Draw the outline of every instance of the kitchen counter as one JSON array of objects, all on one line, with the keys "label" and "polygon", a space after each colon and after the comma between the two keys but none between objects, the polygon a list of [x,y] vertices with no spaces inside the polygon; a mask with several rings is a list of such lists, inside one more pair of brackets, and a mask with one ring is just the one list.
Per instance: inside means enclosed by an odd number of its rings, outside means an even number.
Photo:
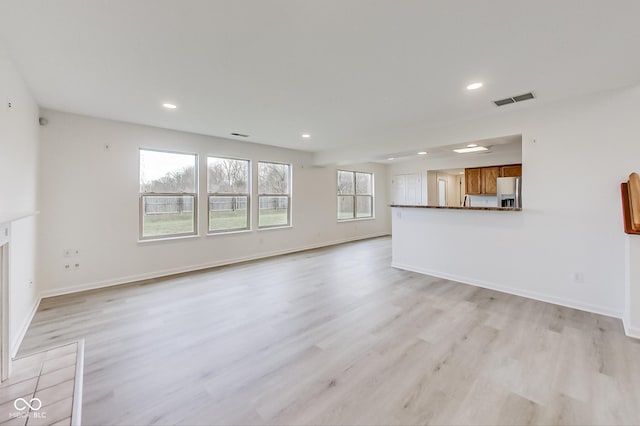
[{"label": "kitchen counter", "polygon": [[522,208],[510,207],[459,207],[439,206],[417,205],[400,205],[392,204],[391,207],[410,208],[440,209],[463,210],[493,211],[522,211]]}]

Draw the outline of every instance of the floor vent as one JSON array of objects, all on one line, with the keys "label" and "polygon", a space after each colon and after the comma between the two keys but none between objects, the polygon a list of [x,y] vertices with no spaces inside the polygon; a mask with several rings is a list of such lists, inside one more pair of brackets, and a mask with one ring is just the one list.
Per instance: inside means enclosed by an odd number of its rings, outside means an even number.
[{"label": "floor vent", "polygon": [[507,98],[495,101],[493,102],[498,106],[502,106],[518,102],[534,99],[534,97],[533,93],[529,92],[529,93],[524,94]]}]

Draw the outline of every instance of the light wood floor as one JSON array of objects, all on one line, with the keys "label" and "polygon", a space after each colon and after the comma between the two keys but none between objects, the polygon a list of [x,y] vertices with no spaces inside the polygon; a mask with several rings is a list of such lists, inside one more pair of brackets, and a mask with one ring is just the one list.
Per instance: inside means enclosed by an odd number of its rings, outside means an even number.
[{"label": "light wood floor", "polygon": [[619,320],[390,268],[391,238],[380,238],[191,274],[44,300],[23,342],[21,352],[84,337],[85,341],[83,424],[567,424],[640,424],[640,342],[625,337]]}]

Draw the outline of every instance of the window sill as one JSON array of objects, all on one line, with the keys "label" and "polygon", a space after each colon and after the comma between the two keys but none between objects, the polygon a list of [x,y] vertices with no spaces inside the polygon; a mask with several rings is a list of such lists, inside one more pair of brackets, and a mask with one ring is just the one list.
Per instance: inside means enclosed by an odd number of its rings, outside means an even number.
[{"label": "window sill", "polygon": [[193,239],[200,238],[200,235],[196,234],[197,235],[189,235],[170,237],[160,237],[158,238],[138,240],[138,244],[145,244],[158,243],[174,241],[180,240]]},{"label": "window sill", "polygon": [[254,231],[251,229],[243,229],[241,230],[220,231],[218,232],[209,232],[205,235],[208,237],[222,236],[224,235],[241,234],[250,233]]},{"label": "window sill", "polygon": [[273,230],[284,229],[293,228],[293,226],[291,225],[282,225],[284,226],[280,226],[266,227],[256,229],[259,231],[266,231]]},{"label": "window sill", "polygon": [[362,218],[344,219],[338,219],[337,222],[340,223],[350,222],[359,221],[375,220],[377,218],[373,217],[365,217],[367,218]]}]

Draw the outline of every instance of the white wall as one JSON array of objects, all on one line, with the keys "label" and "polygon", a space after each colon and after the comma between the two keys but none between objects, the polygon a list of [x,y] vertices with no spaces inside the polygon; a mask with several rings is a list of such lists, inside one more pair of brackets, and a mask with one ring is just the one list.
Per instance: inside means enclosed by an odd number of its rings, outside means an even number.
[{"label": "white wall", "polygon": [[[19,215],[34,213],[36,209],[38,154],[38,107],[6,53],[0,45],[0,218],[13,218]],[[10,337],[12,344],[12,354],[17,350],[17,346],[27,327],[37,302],[37,284],[35,280],[36,250],[36,221],[33,215],[11,223],[10,270],[9,282],[11,319]],[[11,100],[12,108],[7,108],[7,100]]]},{"label": "white wall", "polygon": [[[336,167],[312,167],[310,153],[99,119],[51,111],[42,111],[50,123],[41,130],[42,167],[41,171],[42,181],[39,248],[41,256],[40,269],[45,296],[128,281],[351,240],[390,233],[389,201],[390,183],[387,166],[376,164],[344,166],[340,168],[375,172],[375,219],[338,223],[336,219]],[[255,231],[257,217],[253,217],[254,230],[250,232],[210,236],[202,235],[206,227],[206,202],[201,199],[199,213],[201,237],[159,242],[138,242],[138,151],[139,147],[146,147],[198,153],[203,166],[207,154],[251,159],[255,170],[258,159],[293,163],[293,228]],[[80,249],[80,270],[64,270],[63,250],[68,248]],[[200,167],[200,187],[206,188],[205,168]],[[104,148],[105,143],[111,147],[107,152]]]},{"label": "white wall", "polygon": [[[523,194],[524,211],[519,212],[443,211],[403,209],[402,217],[393,216],[393,260],[396,265],[461,281],[489,286],[621,317],[625,302],[625,235],[623,231],[619,185],[631,172],[640,170],[640,86],[593,95],[547,106],[436,129],[424,137],[433,146],[522,132]],[[390,174],[412,172],[406,165],[393,165]],[[574,283],[573,272],[583,273],[584,283]],[[504,268],[498,268],[498,259],[504,259]]]}]

